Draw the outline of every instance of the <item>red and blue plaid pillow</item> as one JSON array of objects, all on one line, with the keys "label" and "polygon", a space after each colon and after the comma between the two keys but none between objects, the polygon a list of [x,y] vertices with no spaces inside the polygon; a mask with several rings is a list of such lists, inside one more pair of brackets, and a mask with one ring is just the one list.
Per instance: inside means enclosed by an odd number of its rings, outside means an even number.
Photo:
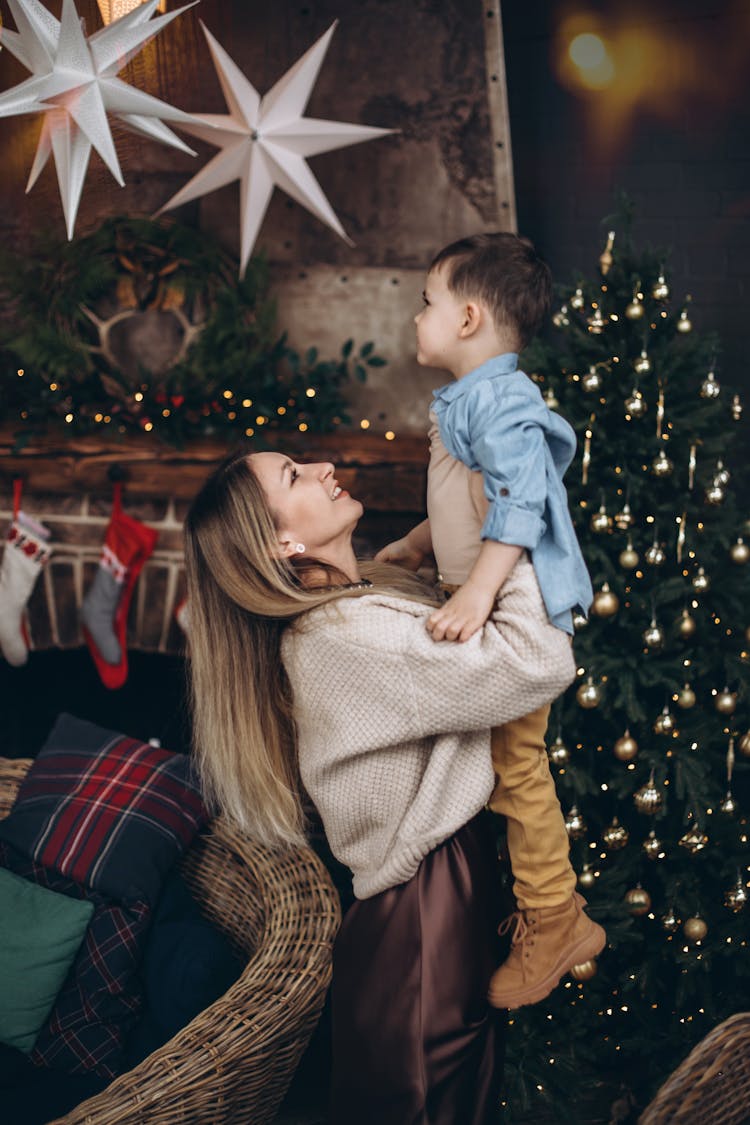
[{"label": "red and blue plaid pillow", "polygon": [[156,901],[165,875],[187,847],[206,816],[190,759],[63,713],[59,718],[23,781],[10,815],[0,823],[0,837],[29,858],[87,887],[116,899],[144,899],[152,906]]}]

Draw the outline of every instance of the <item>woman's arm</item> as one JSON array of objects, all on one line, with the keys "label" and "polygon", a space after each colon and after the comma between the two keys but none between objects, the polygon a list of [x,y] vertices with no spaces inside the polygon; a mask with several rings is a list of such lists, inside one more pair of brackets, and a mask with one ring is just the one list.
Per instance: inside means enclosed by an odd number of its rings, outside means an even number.
[{"label": "woman's arm", "polygon": [[339,621],[333,618],[298,638],[296,661],[315,662],[313,671],[302,672],[310,705],[321,728],[337,729],[343,707],[367,742],[372,725],[372,745],[424,737],[501,725],[536,709],[557,697],[572,681],[576,672],[569,637],[548,622],[531,563],[521,558],[505,585],[503,597],[488,623],[463,645],[433,641],[425,627],[432,608],[400,599],[371,596],[342,605]]}]

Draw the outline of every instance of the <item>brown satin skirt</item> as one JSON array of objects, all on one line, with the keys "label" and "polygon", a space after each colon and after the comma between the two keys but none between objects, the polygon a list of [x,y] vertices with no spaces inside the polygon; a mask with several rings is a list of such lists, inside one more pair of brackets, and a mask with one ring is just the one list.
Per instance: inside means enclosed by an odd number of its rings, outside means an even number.
[{"label": "brown satin skirt", "polygon": [[410,881],[371,898],[355,902],[346,914],[335,946],[332,994],[333,1069],[330,1125],[489,1125],[496,1120],[499,1082],[501,1078],[505,1015],[489,1008],[485,999],[489,977],[497,963],[497,927],[500,915],[499,880],[496,852],[485,815],[481,814],[426,857]]}]

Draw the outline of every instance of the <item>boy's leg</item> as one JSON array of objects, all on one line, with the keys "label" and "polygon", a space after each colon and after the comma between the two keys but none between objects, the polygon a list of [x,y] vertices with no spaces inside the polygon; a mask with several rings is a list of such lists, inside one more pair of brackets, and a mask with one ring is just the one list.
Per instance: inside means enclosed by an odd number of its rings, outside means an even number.
[{"label": "boy's leg", "polygon": [[549,767],[545,739],[550,707],[546,705],[538,710],[491,732],[491,744],[493,767],[498,779],[489,803],[492,810],[505,816],[507,821],[507,843],[514,879],[513,889],[519,908],[557,906],[571,898],[576,884],[576,876],[569,859],[569,842],[564,820]]},{"label": "boy's leg", "polygon": [[549,712],[548,706],[492,732],[492,758],[498,782],[490,800],[490,807],[507,818],[507,841],[519,911],[504,922],[502,930],[515,926],[511,951],[507,959],[493,975],[487,993],[494,1007],[513,1008],[542,1001],[574,965],[599,955],[606,941],[605,931],[582,911],[586,901],[575,890],[576,877],[569,859],[569,843],[563,817],[548,764],[544,738]]}]

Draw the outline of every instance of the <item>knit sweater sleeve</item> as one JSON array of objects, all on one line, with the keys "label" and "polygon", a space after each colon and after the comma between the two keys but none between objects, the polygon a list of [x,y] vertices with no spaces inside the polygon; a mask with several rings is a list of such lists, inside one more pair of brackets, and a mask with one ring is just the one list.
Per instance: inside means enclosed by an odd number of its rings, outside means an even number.
[{"label": "knit sweater sleeve", "polygon": [[320,729],[339,729],[343,700],[360,749],[407,740],[498,726],[530,712],[555,698],[573,679],[575,668],[568,636],[548,623],[531,565],[524,558],[504,585],[504,594],[489,622],[466,643],[434,642],[425,627],[432,608],[402,599],[375,595],[338,604],[340,611],[319,629],[305,630],[294,646],[298,686],[305,683],[305,711]]}]

